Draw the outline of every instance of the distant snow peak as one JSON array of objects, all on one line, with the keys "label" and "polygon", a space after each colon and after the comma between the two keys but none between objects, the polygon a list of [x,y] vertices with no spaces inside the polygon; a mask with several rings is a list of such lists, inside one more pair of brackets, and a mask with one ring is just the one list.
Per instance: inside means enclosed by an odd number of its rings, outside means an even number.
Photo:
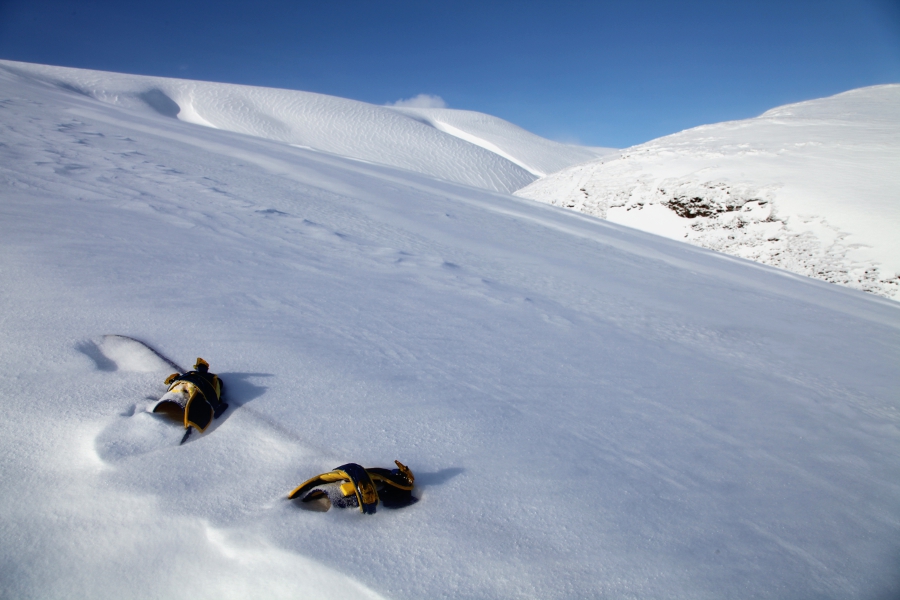
[{"label": "distant snow peak", "polygon": [[417,94],[419,95],[406,99],[402,99],[393,103],[389,103],[388,106],[406,108],[447,108],[447,104],[440,96],[428,94]]},{"label": "distant snow peak", "polygon": [[652,141],[588,163],[568,167],[516,191],[516,195],[583,212],[638,229],[900,301],[900,240],[895,233],[900,225],[900,123],[900,85],[869,87],[831,97],[772,109],[759,118],[707,125]]}]

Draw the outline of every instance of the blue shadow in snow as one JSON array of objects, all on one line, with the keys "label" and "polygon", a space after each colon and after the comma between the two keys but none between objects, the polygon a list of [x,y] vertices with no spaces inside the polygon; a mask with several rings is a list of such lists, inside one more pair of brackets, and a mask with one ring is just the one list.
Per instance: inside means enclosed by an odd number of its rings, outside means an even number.
[{"label": "blue shadow in snow", "polygon": [[429,486],[434,486],[441,485],[452,479],[465,471],[465,469],[456,467],[458,468],[446,468],[435,472],[415,473],[415,481],[416,485]]},{"label": "blue shadow in snow", "polygon": [[263,386],[252,383],[249,379],[258,378],[272,377],[272,374],[264,373],[240,373],[233,372],[229,373],[217,373],[223,384],[224,392],[224,400],[229,404],[229,408],[227,412],[242,406],[264,394],[268,388]]},{"label": "blue shadow in snow", "polygon": [[[217,418],[212,421],[202,436],[208,435],[212,433],[233,414],[236,410],[255,399],[264,394],[268,388],[249,382],[249,378],[272,377],[272,374],[264,373],[233,373],[217,373],[223,385],[223,400],[228,404],[228,408]],[[185,438],[182,443],[188,443],[202,437],[194,434]]]},{"label": "blue shadow in snow", "polygon": [[75,345],[76,350],[84,354],[93,361],[97,370],[107,372],[112,372],[118,370],[118,366],[116,363],[105,356],[95,342],[91,341],[84,341]]}]

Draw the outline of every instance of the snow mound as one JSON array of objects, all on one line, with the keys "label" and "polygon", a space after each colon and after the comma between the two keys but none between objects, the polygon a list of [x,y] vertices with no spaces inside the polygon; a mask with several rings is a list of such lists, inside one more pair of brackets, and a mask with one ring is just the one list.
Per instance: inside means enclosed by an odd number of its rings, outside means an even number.
[{"label": "snow mound", "polygon": [[172,371],[172,369],[179,370],[178,367],[141,342],[129,337],[118,335],[104,335],[98,346],[99,350],[114,365],[117,370],[140,372]]},{"label": "snow mound", "polygon": [[519,196],[573,209],[643,230],[891,298],[900,299],[900,141],[900,85],[884,85],[855,90],[827,98],[774,108],[757,118],[702,126],[624,150],[618,155],[561,170],[516,192]]},{"label": "snow mound", "polygon": [[[440,110],[440,121],[420,116],[431,112],[427,109],[400,109],[308,92],[124,74],[5,61],[0,61],[0,67],[27,79],[36,80],[101,101],[133,110],[149,112],[195,124],[258,137],[366,161],[398,167],[450,181],[496,191],[511,192],[522,187],[544,173],[595,157],[603,151],[552,142],[531,134],[495,117],[468,111]],[[440,127],[438,123],[451,123],[454,129]]]},{"label": "snow mound", "polygon": [[98,458],[108,463],[113,463],[136,456],[177,446],[184,435],[184,430],[176,427],[164,417],[151,413],[152,403],[143,403],[133,407],[109,423],[96,438],[95,448]]}]

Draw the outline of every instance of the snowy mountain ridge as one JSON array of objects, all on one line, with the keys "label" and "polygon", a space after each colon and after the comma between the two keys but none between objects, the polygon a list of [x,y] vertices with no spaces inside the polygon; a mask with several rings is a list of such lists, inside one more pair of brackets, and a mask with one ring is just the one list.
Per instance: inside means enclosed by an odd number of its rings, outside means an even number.
[{"label": "snowy mountain ridge", "polygon": [[231,131],[419,172],[450,181],[496,191],[511,192],[550,172],[609,153],[611,149],[574,146],[543,139],[499,118],[471,111],[381,106],[310,92],[105,72],[0,60],[0,68],[20,76],[77,92],[100,101],[138,111],[148,111],[190,123]]},{"label": "snowy mountain ridge", "polygon": [[623,150],[620,154],[564,169],[515,192],[520,196],[594,215],[636,228],[824,280],[900,300],[900,156],[900,85],[885,85],[849,91],[835,96],[771,109],[757,118],[701,126]]}]

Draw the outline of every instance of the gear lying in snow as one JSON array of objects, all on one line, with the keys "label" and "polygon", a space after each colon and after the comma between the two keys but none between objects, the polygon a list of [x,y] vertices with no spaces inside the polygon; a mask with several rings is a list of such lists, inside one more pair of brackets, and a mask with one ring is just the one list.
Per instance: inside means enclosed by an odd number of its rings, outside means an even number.
[{"label": "gear lying in snow", "polygon": [[300,485],[289,494],[288,499],[299,498],[302,503],[314,503],[314,510],[327,511],[332,505],[342,508],[357,505],[364,514],[374,514],[379,499],[386,508],[399,508],[407,506],[418,501],[412,494],[414,483],[414,476],[408,467],[395,460],[398,469],[370,468],[366,469],[355,463],[346,464],[312,478]]},{"label": "gear lying in snow", "polygon": [[205,431],[214,418],[218,418],[229,406],[222,401],[223,385],[217,375],[209,372],[209,364],[203,359],[198,357],[193,370],[183,374],[174,373],[165,380],[168,390],[153,408],[152,412],[163,414],[182,421],[187,431],[182,441],[182,444],[190,434],[191,428],[195,428],[201,432]]}]

